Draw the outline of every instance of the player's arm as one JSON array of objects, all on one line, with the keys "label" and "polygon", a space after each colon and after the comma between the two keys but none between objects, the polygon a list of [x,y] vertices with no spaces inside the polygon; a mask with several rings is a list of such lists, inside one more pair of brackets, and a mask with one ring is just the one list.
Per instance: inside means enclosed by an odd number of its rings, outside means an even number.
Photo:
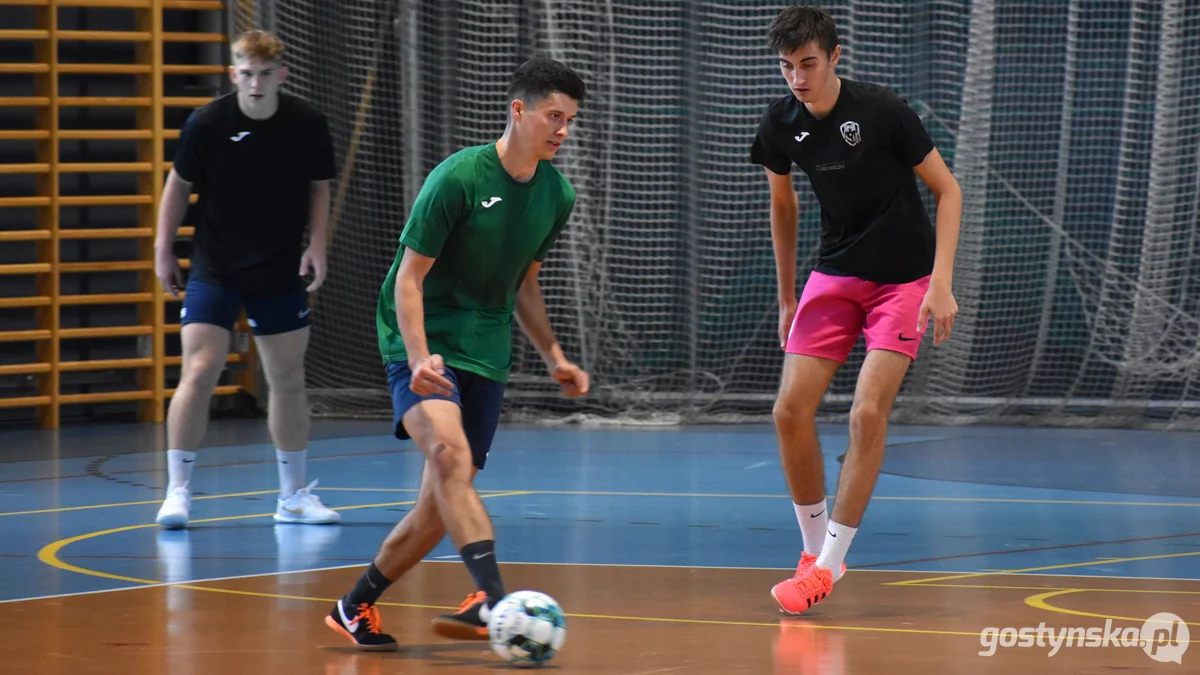
[{"label": "player's arm", "polygon": [[409,218],[400,236],[400,242],[405,248],[396,276],[394,295],[398,326],[408,358],[408,364],[412,372],[410,388],[419,395],[439,394],[448,395],[453,389],[451,382],[443,376],[444,364],[442,355],[430,354],[424,322],[424,281],[434,264],[450,234],[469,212],[464,186],[453,176],[440,174],[426,180],[410,211]]},{"label": "player's arm", "polygon": [[796,259],[799,201],[790,174],[777,174],[769,168],[764,168],[770,187],[770,224],[776,265],[780,314],[779,335],[781,345],[786,342],[788,332],[798,304],[796,293]]},{"label": "player's arm", "polygon": [[331,180],[312,180],[310,184],[309,194],[310,198],[310,215],[309,219],[310,239],[310,246],[318,246],[322,249],[326,249],[327,239],[327,232],[331,199]]},{"label": "player's arm", "polygon": [[159,204],[155,243],[155,271],[162,287],[176,297],[183,286],[183,276],[173,249],[178,228],[186,215],[193,186],[200,173],[204,161],[203,146],[203,137],[206,128],[201,119],[203,115],[195,111],[188,118],[181,129],[179,141],[173,161],[173,166],[167,177]]},{"label": "player's arm", "polygon": [[420,396],[435,393],[449,395],[453,387],[451,382],[443,376],[444,365],[440,355],[430,355],[424,324],[423,286],[425,278],[436,259],[407,248],[404,253],[397,273],[394,295],[398,325],[408,358],[408,363],[412,374],[411,389]]},{"label": "player's arm", "polygon": [[796,293],[796,258],[799,200],[792,182],[791,169],[793,165],[792,159],[781,151],[777,141],[776,118],[769,107],[760,118],[757,132],[750,149],[750,159],[752,163],[763,166],[768,180],[770,192],[770,226],[776,266],[779,308],[779,320],[777,331],[782,349],[785,345],[798,304]]},{"label": "player's arm", "polygon": [[586,394],[589,388],[588,374],[570,362],[566,357],[555,336],[549,320],[547,310],[537,277],[543,263],[535,260],[529,267],[517,292],[515,303],[515,314],[520,328],[538,352],[552,377],[562,384],[567,395],[572,397]]},{"label": "player's arm", "polygon": [[927,184],[937,203],[936,218],[936,245],[935,262],[930,283],[942,284],[949,288],[952,280],[955,255],[960,231],[962,207],[962,196],[959,184],[946,165],[938,150],[935,147],[915,169],[919,177]]},{"label": "player's arm", "polygon": [[538,276],[542,263],[534,260],[526,273],[516,295],[515,312],[519,326],[541,356],[548,370],[553,371],[556,366],[568,361],[556,339],[549,321],[547,311],[538,280]]},{"label": "player's arm", "polygon": [[193,184],[183,179],[173,168],[168,175],[161,198],[159,208],[155,246],[156,250],[171,251],[174,243],[178,228],[181,224],[188,208]]},{"label": "player's arm", "polygon": [[306,289],[310,292],[317,290],[325,281],[327,266],[327,233],[331,195],[331,180],[312,180],[310,184],[309,245],[303,255],[299,272],[301,276],[305,276],[311,267],[313,274],[313,280]]},{"label": "player's arm", "polygon": [[306,289],[310,292],[317,290],[325,281],[327,266],[327,233],[331,196],[331,180],[336,176],[336,171],[332,141],[327,121],[324,115],[318,112],[313,123],[312,137],[315,147],[310,175],[309,195],[310,199],[309,230],[309,245],[303,255],[299,272],[302,277],[311,269],[313,274],[313,280]]},{"label": "player's arm", "polygon": [[173,247],[178,229],[188,209],[193,183],[183,180],[173,168],[169,174],[164,187],[159,206],[155,243],[155,265],[156,275],[164,289],[176,297],[184,282]]},{"label": "player's arm", "polygon": [[929,316],[934,319],[934,342],[935,346],[948,339],[958,310],[952,291],[952,282],[954,263],[961,225],[962,197],[960,186],[946,165],[938,150],[934,147],[915,169],[916,173],[929,187],[937,202],[936,217],[936,244],[934,266],[931,276],[929,289],[923,302],[918,319],[918,331],[924,327]]}]

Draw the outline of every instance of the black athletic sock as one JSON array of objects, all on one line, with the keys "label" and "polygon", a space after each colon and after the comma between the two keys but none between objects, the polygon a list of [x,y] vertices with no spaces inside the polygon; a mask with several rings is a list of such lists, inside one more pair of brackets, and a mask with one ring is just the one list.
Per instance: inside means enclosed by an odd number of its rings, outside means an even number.
[{"label": "black athletic sock", "polygon": [[393,582],[387,579],[372,562],[356,583],[353,589],[343,597],[343,604],[348,608],[356,608],[361,604],[375,604],[380,597]]},{"label": "black athletic sock", "polygon": [[461,549],[460,554],[476,584],[478,589],[486,592],[488,596],[488,608],[492,607],[506,595],[496,559],[493,540],[484,540],[468,544]]}]

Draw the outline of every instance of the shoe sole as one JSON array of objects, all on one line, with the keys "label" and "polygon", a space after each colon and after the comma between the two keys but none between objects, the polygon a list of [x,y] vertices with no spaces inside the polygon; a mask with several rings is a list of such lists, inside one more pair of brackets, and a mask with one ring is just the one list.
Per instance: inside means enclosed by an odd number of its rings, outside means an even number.
[{"label": "shoe sole", "polygon": [[171,515],[160,517],[156,520],[157,524],[167,529],[182,529],[187,527],[189,521],[187,516]]},{"label": "shoe sole", "polygon": [[312,524],[316,525],[333,524],[340,522],[341,518],[337,515],[324,519],[308,519],[300,517],[281,516],[277,513],[273,518],[277,523],[292,524]]},{"label": "shoe sole", "polygon": [[327,626],[339,634],[345,637],[360,650],[365,651],[394,651],[399,649],[398,643],[394,643],[379,645],[363,645],[357,642],[354,637],[330,616],[326,616],[324,620]]},{"label": "shoe sole", "polygon": [[809,609],[823,601],[828,597],[829,593],[824,594],[824,595],[816,600],[811,602],[805,610],[797,611],[790,610],[785,607],[776,594],[774,588],[772,588],[771,593],[772,598],[774,599],[781,612],[782,612],[791,616],[799,616]]},{"label": "shoe sole", "polygon": [[488,628],[446,618],[437,618],[432,623],[433,631],[440,636],[452,639],[472,641],[488,641]]}]

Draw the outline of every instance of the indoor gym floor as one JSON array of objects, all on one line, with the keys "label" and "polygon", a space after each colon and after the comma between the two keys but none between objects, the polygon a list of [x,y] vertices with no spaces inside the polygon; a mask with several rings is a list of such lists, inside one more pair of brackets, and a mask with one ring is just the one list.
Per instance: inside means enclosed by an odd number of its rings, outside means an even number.
[{"label": "indoor gym floor", "polygon": [[[1140,647],[1039,646],[1002,648],[982,657],[982,629],[1103,627],[1140,628],[1149,616],[1167,611],[1200,628],[1200,434],[1098,430],[894,427],[875,496],[846,561],[852,569],[828,599],[801,617],[783,617],[768,594],[772,584],[790,574],[802,546],[769,425],[651,429],[502,428],[478,484],[496,525],[497,551],[509,590],[535,588],[558,598],[568,615],[568,639],[547,672],[628,675],[715,673],[819,674],[1196,672],[1200,649],[1182,654],[1181,663],[1155,661]],[[193,477],[193,524],[187,531],[162,531],[153,523],[166,483],[162,425],[107,425],[0,434],[0,673],[218,675],[271,673],[337,675],[482,673],[507,668],[484,644],[447,642],[429,632],[429,619],[459,603],[474,587],[448,539],[382,599],[383,627],[402,642],[398,653],[361,654],[322,623],[333,601],[347,590],[416,495],[422,458],[411,444],[390,437],[387,422],[314,421],[308,473],[324,501],[344,514],[341,526],[276,525],[271,518],[278,483],[273,450],[263,420],[214,421]],[[820,428],[831,494],[847,440],[843,425]]]}]

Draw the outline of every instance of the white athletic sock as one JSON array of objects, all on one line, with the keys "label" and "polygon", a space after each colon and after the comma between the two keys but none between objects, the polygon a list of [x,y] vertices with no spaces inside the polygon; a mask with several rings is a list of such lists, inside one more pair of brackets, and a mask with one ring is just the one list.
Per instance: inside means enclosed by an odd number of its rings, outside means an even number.
[{"label": "white athletic sock", "polygon": [[814,555],[820,555],[823,549],[828,519],[827,505],[825,499],[815,504],[809,505],[794,504],[795,513],[802,533],[804,552]]},{"label": "white athletic sock", "polygon": [[189,483],[196,458],[196,452],[170,448],[167,452],[168,456],[168,490],[183,486]]},{"label": "white athletic sock", "polygon": [[305,486],[307,449],[296,451],[285,451],[276,449],[277,456],[281,498],[287,498]]},{"label": "white athletic sock", "polygon": [[831,520],[826,533],[822,552],[818,558],[816,565],[830,570],[834,581],[838,580],[841,575],[843,562],[857,529],[840,524]]}]

